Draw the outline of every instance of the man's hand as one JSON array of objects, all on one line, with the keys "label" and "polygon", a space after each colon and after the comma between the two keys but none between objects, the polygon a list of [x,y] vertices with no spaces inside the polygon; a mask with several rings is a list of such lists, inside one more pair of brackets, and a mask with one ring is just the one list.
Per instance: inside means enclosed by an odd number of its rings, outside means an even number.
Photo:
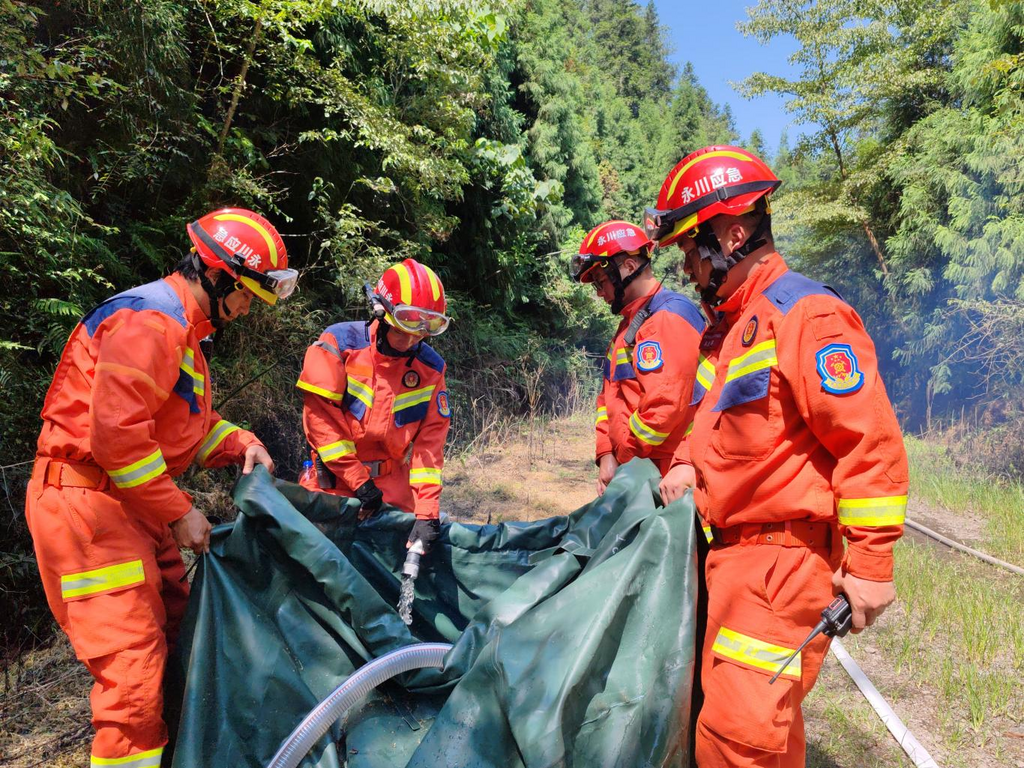
[{"label": "man's hand", "polygon": [[871,626],[884,611],[895,600],[895,590],[893,582],[880,582],[862,579],[845,572],[841,568],[833,574],[832,581],[835,594],[843,593],[847,596],[852,612],[852,633],[857,634],[867,626]]},{"label": "man's hand", "polygon": [[619,462],[615,458],[614,454],[608,453],[600,457],[598,466],[599,470],[599,476],[597,482],[597,490],[598,496],[602,496],[615,474],[619,466]]},{"label": "man's hand", "polygon": [[376,485],[372,479],[367,479],[354,493],[361,503],[361,505],[358,515],[358,520],[363,520],[378,513],[383,503],[383,493]]},{"label": "man's hand", "polygon": [[210,532],[212,527],[206,517],[193,505],[185,515],[169,524],[174,539],[179,547],[190,549],[198,556],[209,551]]},{"label": "man's hand", "polygon": [[264,446],[257,444],[253,444],[246,448],[244,456],[243,474],[247,475],[251,473],[257,464],[262,464],[272,475],[276,466]]},{"label": "man's hand", "polygon": [[683,463],[672,467],[659,484],[659,491],[665,506],[682,497],[687,489],[695,487],[695,472],[692,465]]},{"label": "man's hand", "polygon": [[431,551],[433,543],[438,537],[440,530],[440,526],[439,519],[417,519],[414,524],[407,542],[407,549],[411,548],[417,540],[422,542],[424,550],[424,555]]}]

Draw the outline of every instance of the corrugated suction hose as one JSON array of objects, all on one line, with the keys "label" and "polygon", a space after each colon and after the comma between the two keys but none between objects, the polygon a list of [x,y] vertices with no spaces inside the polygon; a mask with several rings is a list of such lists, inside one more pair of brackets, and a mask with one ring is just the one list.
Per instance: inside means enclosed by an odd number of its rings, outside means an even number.
[{"label": "corrugated suction hose", "polygon": [[421,643],[400,648],[373,660],[357,670],[333,692],[312,710],[285,740],[267,768],[297,768],[300,762],[338,719],[376,687],[400,674],[422,668],[439,668],[443,666],[443,658],[453,645],[446,643]]}]

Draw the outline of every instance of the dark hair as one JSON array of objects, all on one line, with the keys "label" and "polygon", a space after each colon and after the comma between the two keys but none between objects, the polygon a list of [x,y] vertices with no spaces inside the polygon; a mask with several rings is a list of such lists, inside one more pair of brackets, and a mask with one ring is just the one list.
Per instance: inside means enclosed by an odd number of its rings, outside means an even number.
[{"label": "dark hair", "polygon": [[737,219],[743,223],[743,225],[753,232],[757,229],[763,217],[766,219],[764,223],[764,230],[761,234],[761,237],[774,242],[771,227],[771,215],[768,211],[768,202],[766,198],[762,197],[757,200],[755,204],[755,210],[737,216]]},{"label": "dark hair", "polygon": [[199,269],[197,269],[193,253],[189,251],[178,261],[173,270],[174,273],[178,273],[188,280],[198,281],[200,277]]}]

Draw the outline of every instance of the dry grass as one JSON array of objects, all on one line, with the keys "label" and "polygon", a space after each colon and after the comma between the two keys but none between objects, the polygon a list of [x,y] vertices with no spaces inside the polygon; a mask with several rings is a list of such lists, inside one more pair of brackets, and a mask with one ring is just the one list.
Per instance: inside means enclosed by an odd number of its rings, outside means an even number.
[{"label": "dry grass", "polygon": [[78,768],[88,765],[92,733],[88,697],[91,680],[84,666],[78,663],[65,636],[58,632],[56,641],[48,648],[32,651],[4,670],[0,690],[0,765],[4,768],[34,768],[41,765],[50,768]]},{"label": "dry grass", "polygon": [[597,473],[593,458],[594,446],[593,428],[589,414],[560,419],[537,418],[526,422],[510,422],[495,430],[470,453],[464,453],[447,461],[441,506],[456,522],[497,523],[516,520],[529,521],[568,514],[594,499]]}]

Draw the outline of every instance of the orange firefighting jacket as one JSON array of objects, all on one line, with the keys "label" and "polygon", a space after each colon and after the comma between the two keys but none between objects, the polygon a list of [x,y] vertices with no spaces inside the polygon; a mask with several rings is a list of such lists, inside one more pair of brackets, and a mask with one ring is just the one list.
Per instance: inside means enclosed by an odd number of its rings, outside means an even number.
[{"label": "orange firefighting jacket", "polygon": [[[688,395],[693,389],[698,356],[699,339],[705,324],[700,311],[684,297],[660,287],[656,291],[635,300],[623,308],[621,321],[603,362],[603,380],[596,406],[596,458],[612,452],[620,464],[637,457],[647,457],[655,460],[676,457],[672,464],[687,461],[683,440],[692,415]],[[626,346],[625,338],[630,322],[649,300],[651,316],[641,325],[632,346]]]},{"label": "orange firefighting jacket", "polygon": [[696,502],[704,521],[721,529],[740,524],[803,520],[837,522],[848,543],[843,565],[854,576],[884,582],[892,579],[892,545],[902,534],[908,487],[908,465],[901,432],[879,375],[874,345],[856,312],[831,289],[790,270],[776,252],[755,268],[737,291],[718,307],[718,321],[704,332],[694,400],[699,403],[688,447],[697,475]]},{"label": "orange firefighting jacket", "polygon": [[445,361],[423,341],[416,346],[414,358],[389,356],[378,351],[376,341],[380,324],[369,326],[362,322],[332,324],[307,351],[302,372],[296,386],[305,391],[303,421],[307,440],[340,482],[336,490],[351,494],[371,477],[365,462],[384,460],[409,465],[409,483],[413,490],[414,512],[419,519],[438,518],[442,485],[443,451],[450,423],[450,410],[445,382]]},{"label": "orange firefighting jacket", "polygon": [[37,456],[98,465],[111,477],[111,493],[136,513],[169,523],[188,513],[192,497],[177,488],[172,478],[182,474],[195,459],[208,468],[240,462],[248,445],[260,444],[254,435],[224,420],[212,409],[208,367],[198,344],[213,328],[180,274],[175,275],[117,294],[89,312],[72,332],[45,399],[41,415],[44,423],[37,445]]}]

